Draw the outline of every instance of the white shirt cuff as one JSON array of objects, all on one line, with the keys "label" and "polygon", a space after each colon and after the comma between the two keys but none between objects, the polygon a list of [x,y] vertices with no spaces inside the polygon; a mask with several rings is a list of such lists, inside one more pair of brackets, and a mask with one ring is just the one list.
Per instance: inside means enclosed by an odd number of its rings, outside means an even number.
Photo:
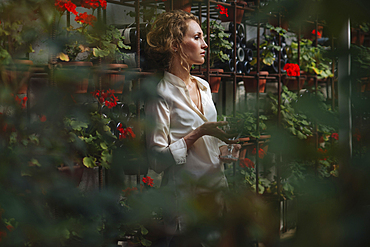
[{"label": "white shirt cuff", "polygon": [[184,138],[181,138],[181,139],[169,145],[169,148],[173,156],[176,163],[177,164],[185,164],[186,162],[187,150],[187,146],[185,141]]}]

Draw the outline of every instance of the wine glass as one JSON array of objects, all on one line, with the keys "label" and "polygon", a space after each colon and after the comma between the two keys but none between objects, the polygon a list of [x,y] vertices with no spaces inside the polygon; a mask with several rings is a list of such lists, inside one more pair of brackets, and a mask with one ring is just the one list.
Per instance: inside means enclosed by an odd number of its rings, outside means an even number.
[{"label": "wine glass", "polygon": [[[224,131],[229,134],[234,134],[236,133],[236,129],[234,125],[234,127],[232,127],[232,118],[227,118],[226,116],[223,120],[228,122],[223,128]],[[230,152],[226,155],[221,156],[221,158],[226,159],[232,160],[235,161],[239,158],[234,156],[233,157],[232,152],[234,148],[234,145],[232,144],[228,144],[228,152]],[[230,140],[234,140],[239,138],[241,134],[241,132],[240,131],[238,135],[231,138],[228,139]]]}]

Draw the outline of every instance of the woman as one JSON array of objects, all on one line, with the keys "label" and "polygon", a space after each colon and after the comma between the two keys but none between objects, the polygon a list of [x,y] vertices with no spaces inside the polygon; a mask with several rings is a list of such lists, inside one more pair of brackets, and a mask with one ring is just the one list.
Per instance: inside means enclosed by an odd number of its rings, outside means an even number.
[{"label": "woman", "polygon": [[[221,174],[219,178],[221,183],[226,182],[222,173],[222,162],[229,162],[234,160],[223,159],[220,157],[228,154],[228,149],[226,143],[236,143],[237,141],[230,141],[228,135],[218,127],[226,125],[225,121],[217,122],[217,113],[213,103],[208,83],[202,79],[191,75],[190,70],[192,65],[203,65],[207,47],[199,21],[193,14],[179,10],[162,13],[157,19],[147,37],[149,47],[148,51],[151,56],[164,71],[164,77],[159,83],[157,88],[160,99],[146,104],[146,113],[149,117],[153,117],[157,126],[147,134],[147,144],[149,149],[167,158],[152,159],[151,166],[154,171],[159,172],[165,171],[165,177],[173,171],[183,170],[198,178],[207,174],[211,175],[216,173]],[[236,144],[232,154],[237,157],[240,145]],[[171,177],[175,180],[166,182],[179,182],[180,177]]]},{"label": "woman", "polygon": [[[205,80],[191,75],[190,70],[193,65],[203,65],[207,47],[199,21],[194,15],[180,10],[170,11],[159,15],[147,37],[149,53],[159,67],[164,71],[164,75],[157,87],[159,99],[146,104],[146,115],[152,118],[156,124],[147,134],[147,146],[151,152],[150,165],[153,170],[159,173],[164,172],[161,185],[166,185],[172,188],[183,188],[176,191],[183,195],[189,193],[205,193],[204,187],[189,185],[189,181],[196,183],[200,181],[206,181],[206,188],[227,187],[227,182],[223,170],[223,162],[229,162],[234,160],[224,159],[220,157],[228,154],[228,148],[226,143],[236,143],[237,141],[229,141],[229,136],[219,128],[227,124],[225,121],[217,122],[217,113],[212,98],[209,85]],[[233,156],[238,157],[240,144],[234,144]],[[190,190],[184,189],[188,183]]]}]

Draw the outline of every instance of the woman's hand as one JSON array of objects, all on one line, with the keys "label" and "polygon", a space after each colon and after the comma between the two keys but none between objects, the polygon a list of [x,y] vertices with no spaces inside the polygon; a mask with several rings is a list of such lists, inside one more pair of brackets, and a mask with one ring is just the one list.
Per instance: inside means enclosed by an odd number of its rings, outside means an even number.
[{"label": "woman's hand", "polygon": [[231,138],[235,136],[236,135],[226,133],[222,130],[223,129],[217,128],[222,126],[227,125],[227,121],[221,121],[219,122],[207,122],[197,128],[184,137],[184,139],[186,143],[188,148],[190,148],[194,143],[197,140],[201,137],[205,135],[208,135],[213,136],[228,144],[234,144],[238,142],[238,140],[232,140],[228,139]]},{"label": "woman's hand", "polygon": [[226,121],[220,121],[218,122],[207,122],[202,125],[196,129],[200,132],[201,136],[206,135],[214,136],[215,137],[228,144],[234,144],[238,142],[238,140],[231,140],[229,139],[235,136],[234,134],[228,134],[221,129],[217,127],[221,127],[226,125],[229,123]]},{"label": "woman's hand", "polygon": [[239,153],[241,148],[241,145],[239,144],[231,144],[233,145],[232,156],[236,158],[235,159],[225,158],[229,153],[230,155],[228,145],[224,145],[220,147],[219,146],[220,151],[220,155],[219,157],[222,162],[227,163],[235,162],[239,157]]}]

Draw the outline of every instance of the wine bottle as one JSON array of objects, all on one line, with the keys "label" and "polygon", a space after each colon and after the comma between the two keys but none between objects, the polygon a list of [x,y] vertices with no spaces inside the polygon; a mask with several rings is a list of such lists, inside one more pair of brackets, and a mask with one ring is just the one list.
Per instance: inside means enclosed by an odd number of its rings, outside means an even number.
[{"label": "wine bottle", "polygon": [[241,46],[241,38],[238,36],[236,36],[236,44],[235,44],[234,45],[234,40],[234,36],[232,35],[230,35],[228,39],[228,40],[233,48],[234,46],[235,45],[237,46],[235,47],[238,48]]},{"label": "wine bottle", "polygon": [[244,38],[245,36],[245,28],[243,24],[237,24],[237,34],[240,38]]},{"label": "wine bottle", "polygon": [[245,74],[249,74],[251,71],[252,67],[248,61],[245,61],[244,64],[243,68],[244,66],[244,72]]},{"label": "wine bottle", "polygon": [[242,47],[238,47],[240,48],[237,48],[237,59],[239,62],[243,62],[245,60],[245,56],[244,49]]},{"label": "wine bottle", "polygon": [[[232,22],[221,22],[221,26],[225,29],[224,32],[227,33],[233,33],[234,31],[234,23]],[[235,31],[238,32],[238,29]]]},{"label": "wine bottle", "polygon": [[246,37],[242,37],[240,42],[240,46],[244,49],[248,48],[247,47],[247,42]]},{"label": "wine bottle", "polygon": [[253,60],[253,53],[252,49],[246,48],[244,49],[245,57],[245,61],[250,62]]},{"label": "wine bottle", "polygon": [[244,72],[244,62],[237,61],[236,64],[236,73],[240,73],[239,74]]}]

